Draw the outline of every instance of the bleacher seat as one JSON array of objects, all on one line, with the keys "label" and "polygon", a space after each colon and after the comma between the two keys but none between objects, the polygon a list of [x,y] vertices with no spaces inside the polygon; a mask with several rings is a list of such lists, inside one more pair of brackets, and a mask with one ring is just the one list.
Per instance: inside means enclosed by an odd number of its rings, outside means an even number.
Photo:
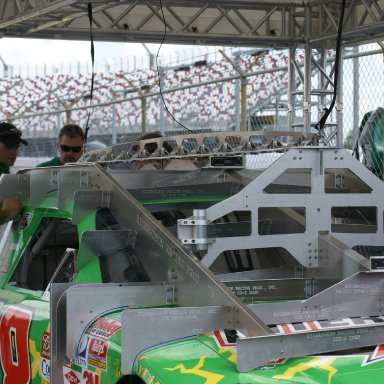
[{"label": "bleacher seat", "polygon": [[[25,132],[24,137],[37,137],[42,134],[54,139],[59,129],[66,121],[66,111],[74,109],[71,113],[71,120],[83,126],[87,122],[88,112],[86,107],[90,105],[90,74],[80,74],[76,76],[63,73],[56,73],[48,76],[33,76],[23,79],[19,77],[7,79],[0,79],[0,91],[2,95],[0,102],[0,116],[2,120],[12,118],[14,123]],[[92,109],[90,122],[99,134],[111,134],[114,128],[119,134],[140,131],[142,114],[140,99],[123,101],[116,104],[106,105],[110,102],[124,98],[128,99],[141,93],[155,94],[147,99],[147,129],[158,129],[163,108],[161,96],[156,95],[159,91],[158,74],[155,69],[142,69],[132,72],[126,72],[119,70],[115,72],[107,71],[95,73],[92,105],[97,106]],[[163,96],[168,110],[181,122],[186,124],[190,122],[198,126],[208,126],[217,120],[221,125],[230,127],[235,119],[235,105],[240,96],[236,94],[235,81],[231,80],[186,89],[170,93],[164,91]],[[189,66],[189,69],[177,71],[171,68],[161,70],[162,91],[184,86],[223,79],[237,74],[229,62],[222,58],[222,60],[202,66]],[[253,113],[288,85],[287,71],[276,71],[247,77],[247,105],[248,113]],[[287,52],[271,52],[255,57],[248,53],[240,55],[238,63],[244,71],[255,71],[261,69],[274,69],[287,66],[288,60]],[[165,114],[164,120],[174,124],[172,118]],[[54,112],[58,110],[64,111],[59,114]],[[148,86],[149,90],[141,90]],[[27,115],[22,119],[16,118]]]}]

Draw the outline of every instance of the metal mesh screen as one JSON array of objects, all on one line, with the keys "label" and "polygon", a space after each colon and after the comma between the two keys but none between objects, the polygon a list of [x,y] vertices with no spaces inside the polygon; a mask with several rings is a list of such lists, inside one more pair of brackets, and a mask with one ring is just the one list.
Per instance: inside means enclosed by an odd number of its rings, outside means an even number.
[{"label": "metal mesh screen", "polygon": [[384,77],[384,73],[382,69],[383,63],[383,51],[377,49],[377,45],[373,45],[358,47],[346,51],[344,58],[343,97],[344,113],[343,111],[344,143],[345,147],[353,150],[355,155],[374,173],[380,177],[383,178],[384,122],[384,95],[383,91]]}]

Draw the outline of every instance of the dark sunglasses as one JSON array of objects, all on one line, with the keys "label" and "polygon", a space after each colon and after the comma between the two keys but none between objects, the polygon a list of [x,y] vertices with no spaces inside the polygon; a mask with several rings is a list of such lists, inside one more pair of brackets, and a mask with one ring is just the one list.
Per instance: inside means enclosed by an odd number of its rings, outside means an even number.
[{"label": "dark sunglasses", "polygon": [[77,153],[81,151],[82,150],[82,146],[74,146],[60,145],[60,147],[63,152],[67,152],[71,151],[75,153]]}]

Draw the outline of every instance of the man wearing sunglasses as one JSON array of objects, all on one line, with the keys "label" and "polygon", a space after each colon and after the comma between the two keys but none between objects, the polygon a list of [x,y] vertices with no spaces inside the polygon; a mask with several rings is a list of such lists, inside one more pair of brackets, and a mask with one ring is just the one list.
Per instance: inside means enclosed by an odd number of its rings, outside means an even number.
[{"label": "man wearing sunglasses", "polygon": [[[27,141],[21,138],[22,132],[13,125],[13,124],[5,122],[0,122],[0,174],[10,174],[10,169],[14,164],[18,155],[18,152],[20,144],[28,145]],[[6,198],[0,202],[0,225],[1,225],[8,221],[15,219],[22,210],[22,204],[18,198]]]},{"label": "man wearing sunglasses", "polygon": [[59,166],[63,165],[67,163],[73,163],[77,162],[80,158],[83,152],[84,138],[84,133],[81,127],[77,125],[73,124],[66,125],[60,130],[59,135],[57,147],[58,155],[50,160],[39,164],[38,163],[37,167],[42,167]]}]

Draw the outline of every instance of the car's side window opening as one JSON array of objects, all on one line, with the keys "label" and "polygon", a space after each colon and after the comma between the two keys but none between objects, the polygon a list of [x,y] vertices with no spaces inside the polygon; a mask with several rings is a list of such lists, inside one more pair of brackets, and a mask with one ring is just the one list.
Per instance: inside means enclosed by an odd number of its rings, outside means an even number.
[{"label": "car's side window opening", "polygon": [[67,248],[78,249],[78,236],[77,227],[68,220],[59,218],[46,218],[42,220],[39,228],[34,235],[27,247],[10,281],[10,284],[24,288],[35,290],[45,290],[47,287],[66,252]]},{"label": "car's side window opening", "polygon": [[66,283],[73,282],[76,272],[75,267],[75,263],[77,255],[77,249],[67,248],[63,256],[48,285],[47,290],[50,290],[50,285],[53,283]]},{"label": "car's side window opening", "polygon": [[[133,245],[126,245],[124,246],[112,248],[99,254],[99,258],[102,281],[103,283],[146,282],[150,281],[148,274],[143,266],[139,257],[136,253]],[[119,230],[120,227],[116,219],[108,208],[101,208],[96,215],[96,230]]]}]

